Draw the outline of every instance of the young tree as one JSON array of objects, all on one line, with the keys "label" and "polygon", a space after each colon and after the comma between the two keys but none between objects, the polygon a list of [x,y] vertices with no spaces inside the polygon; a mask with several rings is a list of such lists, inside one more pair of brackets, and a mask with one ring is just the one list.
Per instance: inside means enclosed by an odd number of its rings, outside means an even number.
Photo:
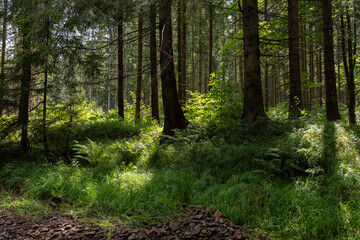
[{"label": "young tree", "polygon": [[172,1],[168,0],[161,0],[160,3],[159,12],[160,44],[160,54],[161,76],[162,92],[164,112],[164,126],[163,133],[167,135],[174,135],[174,129],[185,129],[187,125],[187,121],[183,113],[182,109],[180,105],[178,96],[177,91],[175,73],[174,67],[173,50],[173,39],[171,17],[171,9]]},{"label": "young tree", "polygon": [[256,121],[258,117],[266,118],[263,104],[263,100],[261,80],[260,59],[259,39],[258,20],[258,4],[257,0],[243,0],[243,10],[242,8],[243,16],[244,47],[244,96],[243,113],[242,117],[245,121],[252,122]]},{"label": "young tree", "polygon": [[325,79],[326,103],[326,113],[328,121],[334,121],[340,119],[340,114],[339,114],[337,98],[336,85],[336,80],[334,62],[334,51],[333,36],[332,13],[332,0],[322,0],[323,22],[324,59]]},{"label": "young tree", "polygon": [[298,5],[298,0],[288,0],[288,8],[289,30],[289,56],[290,78],[290,87],[289,110],[289,118],[296,118],[300,116],[301,110],[301,77],[300,72],[299,49],[299,28]]}]

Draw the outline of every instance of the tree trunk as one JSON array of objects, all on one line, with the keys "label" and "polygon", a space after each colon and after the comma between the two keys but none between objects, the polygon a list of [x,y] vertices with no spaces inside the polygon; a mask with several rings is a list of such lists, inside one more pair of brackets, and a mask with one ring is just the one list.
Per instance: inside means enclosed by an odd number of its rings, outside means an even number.
[{"label": "tree trunk", "polygon": [[259,40],[258,21],[258,7],[257,0],[243,0],[243,20],[244,42],[244,96],[243,113],[242,117],[245,121],[252,122],[256,121],[258,117],[266,118],[263,103],[263,99],[261,81],[260,58]]},{"label": "tree trunk", "polygon": [[117,85],[117,96],[118,114],[123,120],[124,118],[124,61],[123,54],[124,50],[123,48],[124,44],[123,35],[123,13],[120,13],[120,19],[117,27],[118,29],[118,37],[117,41],[118,49],[118,59],[117,70],[118,74]]},{"label": "tree trunk", "polygon": [[198,90],[200,93],[203,92],[202,89],[202,21],[201,16],[202,12],[201,8],[199,8],[198,19]]},{"label": "tree trunk", "polygon": [[[47,137],[47,124],[46,120],[47,114],[47,101],[48,73],[48,53],[49,49],[50,29],[50,23],[49,16],[47,16],[46,23],[46,56],[45,60],[44,79],[43,99],[43,126],[43,137],[44,151],[49,153],[49,149]],[[45,1],[45,6],[46,4],[47,11],[49,11],[48,7],[48,1]],[[48,12],[46,13],[49,14]]]},{"label": "tree trunk", "polygon": [[135,113],[135,121],[136,123],[140,123],[140,117],[141,97],[142,77],[142,61],[143,43],[143,39],[142,41],[143,35],[143,14],[142,10],[140,10],[138,18],[138,54],[137,71],[137,75],[136,94]]},{"label": "tree trunk", "polygon": [[193,25],[191,26],[192,32],[192,42],[191,59],[191,77],[192,80],[191,85],[191,91],[194,92],[195,90],[195,80],[196,82],[195,75],[195,43],[195,30]]},{"label": "tree trunk", "polygon": [[[344,68],[346,78],[347,86],[347,100],[349,120],[349,124],[356,124],[355,103],[355,93],[354,70],[355,65],[354,60],[354,54],[351,37],[347,36],[346,37],[345,28],[344,18],[342,14],[341,19],[341,32],[342,52]],[[347,24],[347,28],[348,34],[352,33],[350,17],[348,13],[346,14]],[[347,40],[347,49],[346,46],[346,38]]]},{"label": "tree trunk", "polygon": [[0,118],[2,118],[4,109],[4,99],[5,91],[4,87],[5,83],[5,57],[6,47],[7,27],[7,0],[4,0],[4,7],[3,9],[4,13],[3,18],[2,35],[2,39],[1,58],[1,62],[0,67],[1,65],[0,80]]},{"label": "tree trunk", "polygon": [[179,100],[182,105],[183,103],[182,96],[180,92],[182,91],[182,85],[181,87],[182,81],[182,71],[183,73],[181,61],[182,59],[182,52],[181,47],[182,49],[182,42],[181,44],[182,38],[182,27],[181,29],[182,21],[182,1],[184,0],[178,0],[177,3],[177,61],[177,70],[178,76],[177,80],[178,86],[178,90]]},{"label": "tree trunk", "polygon": [[159,16],[160,38],[161,42],[160,47],[160,54],[161,76],[162,92],[164,112],[164,125],[163,134],[168,135],[173,135],[175,134],[174,130],[179,129],[185,129],[188,123],[184,115],[181,107],[179,102],[176,85],[176,80],[175,75],[173,53],[173,37],[172,33],[171,12],[171,1],[167,0],[161,0],[160,3]]},{"label": "tree trunk", "polygon": [[18,121],[21,128],[21,147],[24,151],[28,151],[29,147],[30,147],[28,139],[28,132],[29,110],[29,102],[31,82],[32,75],[31,58],[30,52],[32,47],[30,46],[31,42],[28,35],[30,30],[26,23],[22,30],[22,43],[23,53],[21,65],[22,69],[21,82],[21,89],[19,105],[19,110]]},{"label": "tree trunk", "polygon": [[151,102],[152,118],[156,120],[159,124],[160,122],[159,110],[158,95],[158,89],[157,68],[157,53],[156,32],[156,12],[155,3],[150,4],[150,50],[151,72]]},{"label": "tree trunk", "polygon": [[324,66],[325,70],[326,104],[326,113],[328,121],[334,121],[340,119],[340,114],[339,114],[337,98],[336,87],[336,80],[334,64],[334,49],[333,39],[332,16],[332,9],[331,0],[322,0],[323,20],[323,27],[324,49]]},{"label": "tree trunk", "polygon": [[288,6],[289,28],[289,56],[290,78],[290,86],[289,109],[289,118],[298,118],[301,113],[302,100],[301,91],[301,81],[300,64],[299,45],[300,47],[299,40],[299,28],[298,5],[298,0],[288,0]]},{"label": "tree trunk", "polygon": [[[209,49],[208,64],[208,68],[209,74],[208,79],[210,79],[213,71],[212,64],[213,66],[213,23],[214,21],[213,10],[214,12],[212,4],[210,2],[209,9]],[[207,83],[205,87],[205,93],[207,93],[208,89],[208,85],[209,81],[207,81]]]},{"label": "tree trunk", "polygon": [[180,104],[183,106],[185,104],[186,100],[186,29],[186,0],[178,0],[181,1],[180,15],[181,17],[180,28],[180,49],[179,54],[180,52],[179,62],[178,64],[180,65],[179,72],[178,86]]}]

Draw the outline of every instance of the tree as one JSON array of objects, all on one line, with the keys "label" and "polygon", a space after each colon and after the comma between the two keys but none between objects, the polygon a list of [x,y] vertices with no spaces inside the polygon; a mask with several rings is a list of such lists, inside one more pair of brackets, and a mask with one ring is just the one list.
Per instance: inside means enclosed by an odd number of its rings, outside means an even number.
[{"label": "tree", "polygon": [[243,0],[243,20],[244,42],[244,96],[243,113],[242,117],[245,121],[252,122],[256,121],[258,117],[266,118],[263,103],[263,99],[261,82],[260,59],[259,39],[258,22],[258,4],[257,0]]},{"label": "tree", "polygon": [[[123,55],[124,51],[123,46],[124,48],[123,29],[123,21],[124,17],[123,14],[122,9],[120,9],[118,25],[117,26],[118,34],[117,43],[118,47],[117,48],[118,60],[117,69],[118,73],[117,80],[117,95],[118,115],[122,118],[124,118],[124,59]],[[119,6],[120,5],[120,1],[118,1]]]},{"label": "tree", "polygon": [[180,105],[178,96],[177,91],[175,73],[174,67],[173,48],[173,37],[172,30],[171,13],[171,9],[172,1],[168,0],[161,0],[160,3],[159,12],[160,44],[160,55],[161,75],[162,95],[163,99],[164,115],[164,124],[163,133],[167,135],[174,135],[174,129],[185,129],[188,123],[183,113],[182,109]]},{"label": "tree", "polygon": [[289,109],[289,117],[299,117],[301,112],[301,82],[299,54],[299,28],[298,5],[298,0],[288,0],[288,8],[289,30],[289,56],[290,78],[290,86]]},{"label": "tree", "polygon": [[31,27],[30,22],[26,22],[20,29],[22,37],[21,42],[22,40],[22,44],[21,71],[22,69],[21,76],[21,91],[20,96],[19,107],[18,122],[21,128],[21,147],[24,151],[28,151],[29,147],[30,147],[28,139],[28,133],[29,111],[29,102],[31,82],[32,78],[31,53],[31,40],[29,34]]},{"label": "tree", "polygon": [[137,68],[137,77],[136,92],[135,115],[135,119],[136,123],[140,123],[140,115],[141,97],[142,77],[142,68],[143,40],[143,14],[141,9],[140,9],[138,17],[138,54],[137,59],[138,57]]},{"label": "tree", "polygon": [[155,3],[153,2],[150,6],[150,45],[151,77],[151,102],[152,118],[156,120],[159,124],[160,122],[159,110],[158,95],[158,89],[157,68],[157,53],[156,32],[156,12]]},{"label": "tree", "polygon": [[331,0],[322,0],[323,22],[323,30],[324,52],[324,58],[325,80],[326,102],[326,116],[329,121],[334,121],[340,119],[340,114],[339,114],[337,98],[336,85],[336,80],[334,62],[334,51],[333,36],[332,13],[332,5]]},{"label": "tree", "polygon": [[1,57],[1,61],[0,66],[1,69],[0,74],[0,117],[1,119],[3,115],[4,105],[4,97],[5,89],[4,91],[5,79],[5,58],[6,46],[7,26],[7,9],[8,1],[6,0],[4,0],[3,15],[2,37]]},{"label": "tree", "polygon": [[[347,33],[346,35],[345,23],[343,14],[341,14],[341,38],[342,52],[344,69],[346,78],[347,86],[347,94],[348,92],[347,98],[348,108],[349,124],[356,124],[356,118],[355,109],[356,105],[355,98],[355,80],[354,73],[356,60],[355,55],[356,57],[356,41],[353,42],[352,38],[350,35],[352,32],[351,21],[350,14],[347,8],[346,17]],[[354,34],[356,34],[356,29],[354,29]],[[347,38],[347,44],[345,43]],[[354,28],[356,26],[354,23]]]}]

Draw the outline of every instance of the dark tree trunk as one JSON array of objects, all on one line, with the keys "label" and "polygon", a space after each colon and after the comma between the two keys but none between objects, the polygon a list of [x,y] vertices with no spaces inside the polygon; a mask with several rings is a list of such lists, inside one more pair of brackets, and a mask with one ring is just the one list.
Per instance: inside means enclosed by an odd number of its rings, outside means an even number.
[{"label": "dark tree trunk", "polygon": [[118,37],[117,41],[118,47],[118,60],[117,69],[118,73],[117,86],[117,95],[118,115],[122,118],[124,119],[124,63],[123,52],[124,52],[123,48],[124,44],[123,35],[123,15],[124,14],[120,13],[120,18],[117,28],[118,26]]},{"label": "dark tree trunk", "polygon": [[186,101],[186,19],[185,21],[186,13],[186,0],[179,0],[178,3],[178,88],[179,100],[181,105],[184,105]]},{"label": "dark tree trunk", "polygon": [[296,118],[300,116],[301,112],[302,101],[301,92],[301,80],[299,54],[299,28],[298,5],[298,0],[288,0],[288,7],[289,29],[289,56],[290,78],[290,86],[289,109],[289,118]]},{"label": "dark tree trunk", "polygon": [[159,124],[160,122],[159,112],[158,93],[158,89],[157,68],[157,53],[156,32],[156,13],[155,2],[150,5],[150,50],[151,72],[151,100],[152,118],[156,120]]},{"label": "dark tree trunk", "polygon": [[[47,124],[46,120],[47,116],[47,100],[48,74],[48,52],[46,54],[45,62],[44,77],[43,102],[43,128],[43,137],[44,151],[49,153],[49,149],[47,137]],[[46,51],[47,51],[49,51],[50,28],[50,23],[49,16],[47,16],[46,23]],[[48,7],[48,1],[46,1],[45,4],[47,8],[47,12],[49,10]]]},{"label": "dark tree trunk", "polygon": [[182,109],[180,105],[176,86],[176,82],[174,66],[173,51],[173,37],[172,33],[171,12],[171,1],[167,0],[160,0],[159,18],[160,38],[161,42],[160,47],[160,54],[161,76],[162,92],[164,112],[164,125],[163,134],[168,135],[174,135],[174,129],[185,129],[187,125],[187,121],[183,113]]},{"label": "dark tree trunk", "polygon": [[143,42],[142,40],[143,36],[143,15],[142,10],[140,10],[138,18],[138,54],[137,71],[137,75],[136,94],[135,113],[135,121],[136,123],[140,123],[140,113],[141,97],[142,77],[142,62]]},{"label": "dark tree trunk", "polygon": [[3,9],[4,13],[3,17],[2,36],[2,41],[1,56],[1,60],[0,67],[1,65],[0,80],[0,118],[2,118],[4,109],[4,102],[3,100],[5,91],[4,87],[5,83],[5,57],[6,47],[7,27],[7,0],[4,0],[4,7]]},{"label": "dark tree trunk", "polygon": [[325,76],[326,106],[326,113],[328,121],[334,121],[340,119],[340,114],[339,114],[337,98],[336,87],[336,80],[334,64],[334,48],[333,39],[332,16],[332,9],[331,0],[322,0],[323,20],[324,59]]},{"label": "dark tree trunk", "polygon": [[261,81],[260,58],[259,40],[258,21],[258,7],[257,0],[243,0],[243,20],[244,42],[244,96],[243,113],[242,117],[245,121],[252,122],[256,121],[258,117],[266,118],[263,103],[263,99]]},{"label": "dark tree trunk", "polygon": [[186,90],[187,86],[186,75],[186,53],[187,47],[186,49],[187,41],[187,34],[186,13],[186,9],[187,5],[186,4],[186,0],[182,0],[182,4],[181,13],[182,17],[181,30],[181,62],[180,62],[182,70],[181,79],[179,79],[179,85],[181,86],[181,90],[179,87],[179,96],[181,105],[184,105],[186,101]]},{"label": "dark tree trunk", "polygon": [[[355,103],[355,93],[354,70],[355,65],[354,58],[354,52],[352,44],[352,40],[350,36],[346,36],[344,18],[342,14],[341,19],[341,32],[342,52],[344,68],[346,78],[347,86],[347,100],[349,120],[349,124],[356,124]],[[347,12],[347,28],[348,34],[352,33],[351,26],[350,17]],[[346,38],[347,40],[347,52],[346,49]]]},{"label": "dark tree trunk", "polygon": [[29,102],[31,82],[32,74],[30,46],[31,43],[28,34],[30,30],[29,26],[25,26],[21,29],[22,33],[22,48],[23,48],[21,64],[22,69],[21,82],[21,89],[19,105],[19,109],[18,122],[21,128],[21,148],[26,152],[29,148],[28,133],[29,111]]}]

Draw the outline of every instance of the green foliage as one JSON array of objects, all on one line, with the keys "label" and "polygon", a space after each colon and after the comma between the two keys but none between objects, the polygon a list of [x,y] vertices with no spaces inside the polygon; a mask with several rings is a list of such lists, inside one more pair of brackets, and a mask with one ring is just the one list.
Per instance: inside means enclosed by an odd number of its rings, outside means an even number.
[{"label": "green foliage", "polygon": [[239,84],[231,82],[230,80],[223,81],[213,74],[210,80],[209,86],[210,90],[206,96],[202,94],[197,92],[193,93],[189,92],[191,96],[187,102],[185,108],[185,114],[188,119],[192,122],[198,124],[219,124],[217,123],[226,124],[233,124],[237,122],[241,119],[242,107],[241,89]]},{"label": "green foliage", "polygon": [[[21,205],[4,194],[0,199],[1,203],[9,209],[13,208],[28,212],[42,212],[46,207],[38,206],[38,198],[46,202],[55,196],[66,200],[63,207],[72,209],[87,214],[106,216],[115,216],[125,222],[134,224],[154,222],[174,215],[182,204],[191,204],[204,205],[221,211],[230,219],[240,224],[246,224],[253,228],[270,232],[273,236],[288,239],[357,239],[360,235],[359,213],[360,185],[359,155],[360,143],[360,129],[355,126],[348,126],[346,121],[334,123],[323,121],[323,108],[309,113],[298,120],[288,120],[286,114],[270,125],[266,126],[259,122],[252,124],[206,124],[205,127],[193,126],[184,131],[180,131],[166,143],[160,144],[156,139],[161,135],[161,126],[143,126],[140,133],[126,138],[102,140],[91,139],[75,144],[76,156],[69,165],[44,163],[16,162],[3,164],[0,173],[0,184],[5,185],[10,189],[24,187],[28,196]],[[100,114],[91,121],[96,122],[117,121],[112,118]],[[268,111],[273,113],[284,111],[284,105]]]}]

